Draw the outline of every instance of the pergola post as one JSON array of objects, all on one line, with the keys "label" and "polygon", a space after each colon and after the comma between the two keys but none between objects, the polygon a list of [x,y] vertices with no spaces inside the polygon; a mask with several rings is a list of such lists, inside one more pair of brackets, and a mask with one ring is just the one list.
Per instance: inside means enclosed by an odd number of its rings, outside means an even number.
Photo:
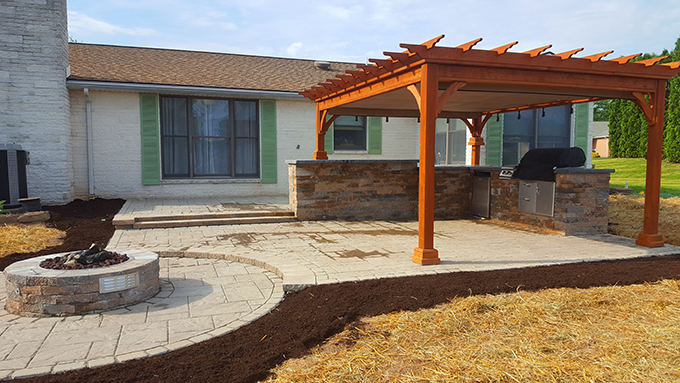
[{"label": "pergola post", "polygon": [[313,160],[327,160],[328,158],[327,152],[325,150],[325,136],[330,126],[340,115],[336,115],[327,120],[328,112],[329,111],[325,110],[321,111],[318,102],[316,105],[316,150],[313,154]]},{"label": "pergola post", "polygon": [[424,64],[422,67],[420,93],[421,100],[420,105],[420,151],[419,174],[419,208],[418,212],[419,228],[419,238],[418,247],[414,249],[413,262],[423,265],[440,264],[438,252],[434,247],[434,207],[435,145],[436,123],[438,104],[438,68],[436,64]]},{"label": "pergola post", "polygon": [[471,165],[476,166],[480,165],[481,161],[481,146],[485,144],[481,134],[485,125],[488,121],[492,114],[488,114],[484,116],[480,114],[475,118],[471,124],[467,119],[461,119],[467,126],[472,136],[469,141],[468,145],[472,146],[471,155]]},{"label": "pergola post", "polygon": [[636,244],[648,247],[664,247],[663,238],[658,232],[659,215],[660,193],[660,184],[662,157],[663,137],[665,107],[666,85],[666,80],[657,80],[656,92],[651,96],[649,108],[643,107],[646,100],[638,98],[638,104],[645,114],[649,123],[646,174],[645,196],[643,232],[639,234]]}]

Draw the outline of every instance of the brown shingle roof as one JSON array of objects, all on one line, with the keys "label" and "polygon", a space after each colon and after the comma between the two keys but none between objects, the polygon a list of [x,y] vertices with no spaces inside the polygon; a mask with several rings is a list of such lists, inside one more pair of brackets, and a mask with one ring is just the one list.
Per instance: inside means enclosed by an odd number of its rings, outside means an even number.
[{"label": "brown shingle roof", "polygon": [[338,74],[344,74],[345,69],[356,69],[355,64],[333,62],[329,70],[315,68],[313,60],[293,59],[164,49],[69,43],[69,50],[71,73],[68,80],[80,80],[112,82],[241,89],[298,92],[331,78]]}]

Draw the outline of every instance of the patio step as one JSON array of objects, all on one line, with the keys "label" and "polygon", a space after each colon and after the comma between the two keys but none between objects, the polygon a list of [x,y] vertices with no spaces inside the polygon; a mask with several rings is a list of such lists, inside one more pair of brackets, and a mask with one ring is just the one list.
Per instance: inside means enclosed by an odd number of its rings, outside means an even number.
[{"label": "patio step", "polygon": [[136,229],[165,228],[203,226],[248,224],[292,222],[297,220],[292,211],[250,211],[246,212],[225,212],[219,213],[187,214],[168,216],[158,216],[116,217],[113,222],[116,229],[127,229],[131,228]]}]

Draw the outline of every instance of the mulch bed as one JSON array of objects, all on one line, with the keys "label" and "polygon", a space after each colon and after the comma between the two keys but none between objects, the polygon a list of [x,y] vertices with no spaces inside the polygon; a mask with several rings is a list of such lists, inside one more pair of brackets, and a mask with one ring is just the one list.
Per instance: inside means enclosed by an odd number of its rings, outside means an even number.
[{"label": "mulch bed", "polygon": [[[288,295],[275,310],[254,322],[223,336],[162,355],[93,369],[84,369],[58,374],[19,380],[26,382],[253,382],[264,379],[271,368],[287,359],[305,355],[309,350],[361,318],[401,310],[416,310],[446,303],[448,298],[478,294],[515,292],[518,288],[529,291],[558,287],[570,287],[585,288],[593,286],[622,285],[680,278],[680,256],[665,256],[629,260],[571,264],[496,271],[454,273],[450,274],[387,279],[311,287]],[[68,232],[64,245],[34,254],[12,255],[15,260],[51,253],[78,250],[89,247],[91,242],[102,242],[103,224],[111,226],[110,219],[115,206],[122,207],[122,201],[93,200],[88,202],[77,201],[63,207],[47,208],[54,213],[50,224]],[[79,242],[75,248],[70,248],[67,244]],[[71,239],[76,234],[80,240]],[[68,212],[73,205],[73,213]]]}]

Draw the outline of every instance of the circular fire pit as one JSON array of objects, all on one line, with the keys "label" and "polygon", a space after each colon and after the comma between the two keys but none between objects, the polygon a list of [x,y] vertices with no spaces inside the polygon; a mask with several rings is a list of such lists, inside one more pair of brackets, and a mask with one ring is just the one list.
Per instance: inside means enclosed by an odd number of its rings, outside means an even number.
[{"label": "circular fire pit", "polygon": [[7,298],[6,309],[9,313],[25,316],[60,316],[77,315],[97,311],[107,310],[136,303],[152,297],[160,290],[158,255],[152,252],[140,250],[129,250],[122,252],[130,258],[126,261],[115,265],[96,268],[76,270],[62,270],[46,269],[38,266],[43,260],[60,256],[68,253],[55,254],[38,257],[17,262],[7,267],[5,271]]}]

